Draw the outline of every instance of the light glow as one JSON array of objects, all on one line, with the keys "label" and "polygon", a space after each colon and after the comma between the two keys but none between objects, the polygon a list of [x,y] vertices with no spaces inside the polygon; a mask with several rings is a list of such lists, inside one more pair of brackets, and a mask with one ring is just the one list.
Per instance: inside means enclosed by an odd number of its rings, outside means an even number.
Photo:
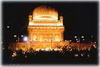
[{"label": "light glow", "polygon": [[74,36],[74,38],[77,38],[77,36]]},{"label": "light glow", "polygon": [[29,25],[40,26],[63,26],[63,24],[61,23],[56,23],[52,24],[40,23],[29,23]]},{"label": "light glow", "polygon": [[50,49],[48,48],[46,48],[45,51],[50,51]]},{"label": "light glow", "polygon": [[17,37],[17,35],[14,35],[14,37]]},{"label": "light glow", "polygon": [[7,28],[10,28],[10,26],[7,26]]},{"label": "light glow", "polygon": [[84,38],[84,36],[81,36],[81,38]]},{"label": "light glow", "polygon": [[84,38],[83,41],[85,40]]},{"label": "light glow", "polygon": [[28,37],[25,36],[23,39],[24,41],[28,41]]},{"label": "light glow", "polygon": [[[37,16],[36,16],[32,19],[35,20],[45,20],[49,21],[52,20],[50,21],[54,20],[57,21],[58,18],[56,16],[50,15],[39,15]],[[50,18],[45,18],[47,17],[43,18],[43,16],[46,16]]]},{"label": "light glow", "polygon": [[23,35],[20,36],[23,37]]},{"label": "light glow", "polygon": [[78,54],[73,55],[76,57],[78,57]]}]

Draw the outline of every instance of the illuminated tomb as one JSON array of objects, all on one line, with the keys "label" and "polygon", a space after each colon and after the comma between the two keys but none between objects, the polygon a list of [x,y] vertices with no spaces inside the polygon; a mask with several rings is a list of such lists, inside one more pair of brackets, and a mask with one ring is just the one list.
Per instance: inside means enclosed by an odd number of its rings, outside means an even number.
[{"label": "illuminated tomb", "polygon": [[56,48],[60,45],[61,46],[68,45],[69,43],[69,41],[64,42],[66,41],[62,40],[64,39],[63,36],[64,31],[63,20],[63,16],[60,16],[59,18],[57,10],[54,9],[50,7],[45,6],[41,6],[36,8],[33,10],[33,11],[32,15],[29,15],[29,22],[27,30],[28,30],[28,35],[29,33],[28,38],[29,38],[28,42],[21,43],[17,43],[16,48],[16,50],[21,49],[25,51],[32,49],[35,50],[41,50],[39,49],[44,50],[50,50],[55,49],[53,50],[58,50],[58,48]]},{"label": "illuminated tomb", "polygon": [[58,20],[58,12],[54,9],[49,7],[43,6],[39,6],[41,7],[37,7],[36,10],[35,8],[32,15],[29,15],[29,23],[28,27],[29,37],[31,41],[38,42],[51,42],[51,40],[54,42],[63,41],[63,34],[64,30],[63,21],[63,16],[60,16],[60,20]]},{"label": "illuminated tomb", "polygon": [[[63,41],[63,34],[64,30],[63,21],[63,16],[58,17],[58,12],[54,9],[49,7],[43,6],[39,6],[41,7],[37,7],[36,10],[35,8],[32,15],[29,15],[29,23],[28,27],[29,37],[30,41],[33,42],[34,48],[36,46],[35,50],[36,48],[41,49],[50,49],[55,47],[58,42]],[[58,20],[59,17],[60,20]]]},{"label": "illuminated tomb", "polygon": [[36,7],[38,8],[34,9],[32,15],[29,15],[29,22],[27,27],[28,33],[28,38],[27,38],[28,40],[24,42],[21,42],[15,43],[9,46],[12,50],[20,50],[20,49],[24,51],[28,51],[32,50],[36,51],[43,50],[48,51],[55,50],[59,51],[57,50],[62,50],[66,45],[71,46],[71,45],[75,46],[80,49],[83,49],[90,48],[90,45],[92,44],[84,45],[84,43],[73,43],[68,40],[66,40],[64,41],[63,35],[64,31],[63,18],[63,16],[58,16],[58,12],[54,9],[46,6],[39,6],[41,7]]}]

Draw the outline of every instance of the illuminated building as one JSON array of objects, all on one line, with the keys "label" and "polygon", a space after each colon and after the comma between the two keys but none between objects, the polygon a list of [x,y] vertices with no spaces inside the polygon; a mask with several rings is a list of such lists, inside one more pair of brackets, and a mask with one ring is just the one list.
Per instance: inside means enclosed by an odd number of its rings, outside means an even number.
[{"label": "illuminated building", "polygon": [[[58,12],[54,9],[49,7],[43,6],[39,6],[41,7],[37,7],[36,10],[35,8],[32,15],[29,15],[29,22],[28,29],[30,41],[32,41],[35,45],[35,42],[37,46],[38,44],[38,48],[42,49],[46,49],[46,48],[50,49],[53,48],[54,44],[56,44],[61,41],[63,41],[63,34],[64,30],[63,21],[63,16],[58,17]],[[58,19],[59,17],[59,21]],[[51,46],[52,44],[52,48]],[[49,47],[51,48],[48,48]]]},{"label": "illuminated building", "polygon": [[[67,45],[70,46],[76,46],[79,50],[82,49],[82,50],[92,47],[90,46],[95,44],[93,43],[88,43],[86,44],[78,42],[79,43],[73,43],[72,40],[68,40],[70,41],[66,40],[64,41],[63,35],[64,31],[63,18],[63,16],[59,16],[57,11],[55,9],[48,7],[44,6],[40,6],[40,7],[35,8],[33,11],[32,15],[29,15],[29,23],[27,27],[28,33],[29,34],[28,37],[26,37],[22,36],[24,35],[20,36],[25,38],[23,40],[26,42],[19,42],[9,47],[14,50],[18,50],[20,49],[24,51],[30,51],[31,49],[34,50],[38,51],[39,50],[43,50],[47,51],[52,50],[58,51],[56,50],[62,50],[63,47]],[[77,38],[77,36],[73,37],[76,38]],[[15,34],[14,37],[16,37]],[[81,37],[84,38],[84,36]],[[79,40],[77,39],[76,39],[77,41]]]},{"label": "illuminated building", "polygon": [[28,28],[29,36],[30,40],[35,42],[39,41],[37,42],[51,42],[51,40],[54,42],[63,41],[63,34],[64,30],[63,21],[63,16],[60,16],[60,20],[58,20],[59,16],[58,18],[58,12],[54,9],[47,7],[43,6],[39,6],[41,7],[37,7],[35,10],[34,8],[33,15],[29,15],[29,24]]},{"label": "illuminated building", "polygon": [[[54,9],[50,7],[44,6],[40,6],[38,7],[33,10],[33,14],[31,15],[29,15],[29,22],[28,26],[29,42],[27,43],[17,43],[16,48],[19,49],[25,50],[28,49],[28,50],[32,48],[34,50],[40,50],[38,49],[45,50],[49,50],[53,49],[57,50],[57,46],[59,45],[63,45],[61,46],[65,45],[65,41],[64,43],[63,38],[64,40],[63,35],[64,30],[63,21],[63,16],[58,16],[58,14],[57,10]],[[67,46],[68,44],[70,43],[66,41]]]}]

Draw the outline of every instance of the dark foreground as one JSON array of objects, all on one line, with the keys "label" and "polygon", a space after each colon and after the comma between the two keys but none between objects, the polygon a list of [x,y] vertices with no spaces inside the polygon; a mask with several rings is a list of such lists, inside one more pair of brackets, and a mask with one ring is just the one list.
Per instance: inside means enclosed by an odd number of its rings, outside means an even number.
[{"label": "dark foreground", "polygon": [[[63,50],[62,52],[56,51],[51,51],[45,52],[47,51],[43,51],[35,52],[37,51],[24,52],[20,50],[18,51],[12,52],[12,51],[8,49],[4,49],[3,52],[3,56],[1,57],[3,57],[2,61],[3,65],[8,64],[17,64],[22,65],[20,64],[24,65],[22,64],[28,64],[26,65],[31,64],[76,64],[80,65],[78,64],[83,65],[91,65],[89,64],[97,65],[98,63],[98,57],[97,48],[92,47],[91,50],[83,50],[79,51],[75,49],[73,50]],[[16,56],[12,56],[13,53],[16,53]]]}]

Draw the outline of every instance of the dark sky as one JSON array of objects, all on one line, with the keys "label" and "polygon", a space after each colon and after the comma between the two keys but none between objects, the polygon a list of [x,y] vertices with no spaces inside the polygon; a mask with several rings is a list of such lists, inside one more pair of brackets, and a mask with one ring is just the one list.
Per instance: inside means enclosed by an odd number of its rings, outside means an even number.
[{"label": "dark sky", "polygon": [[[28,15],[31,14],[32,14],[33,9],[37,7],[42,5],[46,5],[56,9],[59,13],[59,15],[63,15],[64,19],[65,32],[64,33],[64,39],[70,39],[72,36],[77,35],[82,35],[89,36],[93,35],[93,36],[97,37],[98,23],[98,2],[3,2],[2,5],[3,9],[2,7],[3,23],[3,39],[5,42],[8,41],[9,41],[9,42],[13,40],[13,35],[15,34],[20,35],[22,34],[27,35],[27,31],[28,19]],[[9,27],[11,28],[7,29],[7,25],[11,26]]]}]

